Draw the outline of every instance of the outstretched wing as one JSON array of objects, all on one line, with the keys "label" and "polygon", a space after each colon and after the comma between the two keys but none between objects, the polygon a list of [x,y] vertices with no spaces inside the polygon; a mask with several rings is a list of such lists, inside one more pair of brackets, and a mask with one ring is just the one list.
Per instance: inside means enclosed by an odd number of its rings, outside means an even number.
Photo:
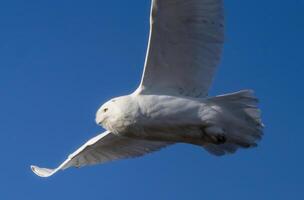
[{"label": "outstretched wing", "polygon": [[132,139],[124,137],[117,136],[108,131],[106,131],[90,140],[82,146],[76,151],[67,158],[58,168],[54,169],[41,168],[36,166],[31,166],[32,171],[39,176],[43,177],[47,177],[51,176],[60,170],[66,169],[70,167],[82,167],[87,165],[91,165],[99,163],[103,163],[115,160],[126,158],[138,157],[146,154],[152,152],[156,151],[171,144],[171,143],[149,141],[143,140]]},{"label": "outstretched wing", "polygon": [[162,94],[183,95],[196,97],[200,96],[202,97],[207,95],[216,68],[219,63],[224,39],[224,25],[223,4],[223,0],[152,0],[150,36],[144,72],[140,86],[137,91],[142,94],[149,94],[153,93]]}]

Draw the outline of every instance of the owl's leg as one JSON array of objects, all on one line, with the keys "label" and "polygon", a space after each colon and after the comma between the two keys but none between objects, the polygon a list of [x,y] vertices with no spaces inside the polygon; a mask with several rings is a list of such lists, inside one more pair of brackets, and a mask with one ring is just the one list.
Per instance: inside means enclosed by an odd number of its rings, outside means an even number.
[{"label": "owl's leg", "polygon": [[227,139],[226,135],[225,134],[225,130],[223,128],[216,126],[214,126],[210,125],[212,126],[202,127],[201,130],[203,135],[203,139],[207,142],[215,144],[222,144],[226,143]]}]

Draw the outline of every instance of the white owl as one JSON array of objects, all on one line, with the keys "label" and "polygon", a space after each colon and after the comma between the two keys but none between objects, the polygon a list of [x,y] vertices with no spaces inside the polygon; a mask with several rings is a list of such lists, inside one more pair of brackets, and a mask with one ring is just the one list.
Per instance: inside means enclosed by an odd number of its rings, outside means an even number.
[{"label": "white owl", "polygon": [[35,166],[31,166],[32,170],[39,176],[48,177],[59,171],[73,166],[80,167],[120,159],[140,156],[177,143],[187,143],[200,146],[215,155],[233,154],[238,148],[247,148],[256,146],[262,135],[263,125],[260,118],[260,112],[257,106],[257,100],[250,89],[231,94],[208,98],[207,93],[220,60],[221,52],[224,41],[224,27],[223,0],[152,0],[151,21],[151,28],[147,56],[142,80],[137,90],[131,95],[114,98],[103,105],[98,111],[96,117],[96,122],[108,131],[93,138],[68,157],[68,159],[55,169],[40,168]]}]

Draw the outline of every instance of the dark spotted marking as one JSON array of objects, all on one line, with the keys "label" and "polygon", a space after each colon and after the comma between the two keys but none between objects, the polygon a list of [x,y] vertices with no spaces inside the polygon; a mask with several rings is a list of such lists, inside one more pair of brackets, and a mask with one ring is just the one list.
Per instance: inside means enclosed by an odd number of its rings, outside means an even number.
[{"label": "dark spotted marking", "polygon": [[202,133],[202,139],[206,141],[207,142],[219,145],[221,144],[225,144],[227,142],[227,138],[223,135],[210,135],[205,132],[205,128],[207,127],[202,126],[204,127],[200,127],[200,129]]},{"label": "dark spotted marking", "polygon": [[224,135],[218,135],[217,137],[216,135],[217,143],[218,144],[222,144],[226,143],[227,139]]}]

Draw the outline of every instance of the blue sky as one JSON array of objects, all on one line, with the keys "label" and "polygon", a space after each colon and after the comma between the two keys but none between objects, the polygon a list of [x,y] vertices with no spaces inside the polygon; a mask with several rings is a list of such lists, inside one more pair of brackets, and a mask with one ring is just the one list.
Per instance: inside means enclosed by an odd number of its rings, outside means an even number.
[{"label": "blue sky", "polygon": [[85,1],[73,0],[33,1],[12,0],[0,2],[0,150],[1,154],[0,177],[0,199],[65,199],[139,199],[152,200],[156,199],[193,200],[210,199],[214,200],[223,199],[262,199],[303,199],[304,175],[303,143],[304,139],[303,125],[304,101],[303,86],[304,0],[296,0],[289,2],[271,0],[241,1],[225,1],[227,21],[226,42],[222,62],[211,90],[211,96],[248,88],[254,89],[261,101],[264,122],[267,126],[264,139],[256,149],[241,151],[234,155],[220,158],[214,157],[199,148],[188,145],[178,145],[139,159],[120,161],[88,168],[68,170],[48,179],[42,179],[32,174],[29,167],[31,163],[54,167],[63,160],[81,144],[102,130],[94,124],[95,111],[102,103],[112,97],[130,93],[137,87],[142,72],[149,27],[148,22],[150,1],[129,1],[121,0],[109,1],[91,0]]}]

